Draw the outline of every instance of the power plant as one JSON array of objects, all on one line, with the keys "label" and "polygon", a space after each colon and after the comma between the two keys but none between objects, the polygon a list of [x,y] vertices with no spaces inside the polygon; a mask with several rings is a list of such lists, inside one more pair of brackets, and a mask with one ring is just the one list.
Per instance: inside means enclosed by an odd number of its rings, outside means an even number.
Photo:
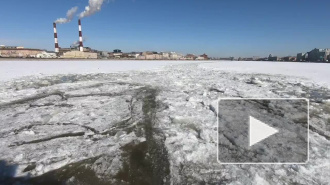
[{"label": "power plant", "polygon": [[80,51],[83,52],[84,51],[83,48],[83,43],[82,32],[81,19],[78,20],[79,34],[79,39]]},{"label": "power plant", "polygon": [[58,53],[59,53],[59,49],[58,38],[56,24],[55,22],[53,23],[54,33],[55,47],[55,52]]},{"label": "power plant", "polygon": [[79,45],[77,50],[75,47],[65,48],[61,48],[59,47],[57,29],[56,22],[53,23],[54,33],[55,48],[55,52],[59,58],[70,58],[75,59],[73,58],[82,59],[97,59],[97,53],[86,51],[83,46],[82,27],[81,23],[81,19],[78,20],[79,39]]}]

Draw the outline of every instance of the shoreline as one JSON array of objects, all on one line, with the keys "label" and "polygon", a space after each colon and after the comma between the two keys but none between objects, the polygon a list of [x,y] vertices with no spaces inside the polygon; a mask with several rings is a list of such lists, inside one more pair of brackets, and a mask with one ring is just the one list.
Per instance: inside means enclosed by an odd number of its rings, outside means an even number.
[{"label": "shoreline", "polygon": [[259,62],[264,63],[262,62],[273,63],[305,63],[326,64],[330,64],[330,62],[317,62],[303,61],[299,62],[295,61],[248,61],[228,60],[173,60],[169,59],[155,60],[151,60],[131,59],[127,58],[109,59],[89,59],[69,58],[1,58],[0,56],[0,62],[3,61],[183,61],[192,62],[190,61],[199,62],[197,61],[204,62],[208,61],[211,62],[218,62],[222,61],[227,62]]}]

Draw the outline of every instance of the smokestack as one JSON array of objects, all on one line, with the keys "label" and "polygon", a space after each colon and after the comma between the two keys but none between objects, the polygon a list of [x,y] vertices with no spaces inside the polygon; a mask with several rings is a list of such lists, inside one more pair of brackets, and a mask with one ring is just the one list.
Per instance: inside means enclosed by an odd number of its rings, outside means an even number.
[{"label": "smokestack", "polygon": [[58,53],[59,53],[59,48],[58,39],[57,32],[56,23],[53,23],[54,30],[54,34],[55,46],[55,52]]},{"label": "smokestack", "polygon": [[79,43],[80,51],[83,52],[83,45],[82,30],[81,23],[81,19],[78,20],[79,30],[79,41],[80,45]]}]

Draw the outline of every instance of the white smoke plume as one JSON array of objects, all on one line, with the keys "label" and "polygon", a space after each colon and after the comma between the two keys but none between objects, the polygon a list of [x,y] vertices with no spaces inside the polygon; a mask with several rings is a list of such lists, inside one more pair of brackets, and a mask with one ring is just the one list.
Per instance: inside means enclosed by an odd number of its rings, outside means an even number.
[{"label": "white smoke plume", "polygon": [[[73,42],[70,46],[71,48],[75,48],[79,46],[80,42],[78,39],[77,41]],[[88,37],[83,37],[83,42],[86,42],[87,38]]]},{"label": "white smoke plume", "polygon": [[60,18],[55,21],[55,23],[57,23],[62,24],[71,22],[74,17],[74,16],[78,9],[77,5],[76,7],[74,7],[69,10],[68,11],[66,16],[68,17],[64,18]]},{"label": "white smoke plume", "polygon": [[82,18],[93,15],[94,13],[95,15],[95,13],[100,11],[102,6],[104,2],[104,0],[89,0],[89,5],[85,7],[85,10],[79,14],[79,17]]}]

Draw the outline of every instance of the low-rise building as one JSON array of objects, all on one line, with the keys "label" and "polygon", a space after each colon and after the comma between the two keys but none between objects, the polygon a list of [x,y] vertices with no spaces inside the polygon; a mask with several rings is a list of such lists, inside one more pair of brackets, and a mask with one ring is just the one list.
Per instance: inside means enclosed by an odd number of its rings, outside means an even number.
[{"label": "low-rise building", "polygon": [[163,56],[160,54],[154,54],[155,56],[155,60],[163,60]]},{"label": "low-rise building", "polygon": [[120,49],[117,49],[113,50],[113,52],[109,55],[113,58],[121,58],[123,54],[121,50]]},{"label": "low-rise building", "polygon": [[113,53],[121,53],[123,52],[119,49],[115,49],[114,48]]},{"label": "low-rise building", "polygon": [[131,52],[129,53],[128,54],[129,58],[132,58],[137,59],[138,57],[138,56],[142,55],[142,52]]},{"label": "low-rise building", "polygon": [[109,52],[105,51],[101,51],[103,52],[100,52],[100,58],[105,58],[105,59],[109,58]]},{"label": "low-rise building", "polygon": [[11,58],[35,58],[37,54],[41,53],[42,51],[43,50],[35,49],[24,48],[22,49],[17,49],[17,47],[4,47],[0,48],[0,57]]},{"label": "low-rise building", "polygon": [[186,60],[194,60],[198,57],[192,54],[188,54],[183,58]]},{"label": "low-rise building", "polygon": [[24,49],[24,47],[20,46],[12,46],[0,45],[0,49]]},{"label": "low-rise building", "polygon": [[[239,57],[238,60],[239,61],[254,61],[254,58],[253,57],[243,58]],[[224,59],[220,59],[223,60],[230,60],[230,58],[226,58]]]},{"label": "low-rise building", "polygon": [[253,61],[257,61],[261,58],[258,56],[254,56],[252,57]]},{"label": "low-rise building", "polygon": [[162,55],[162,59],[165,60],[169,60],[170,58],[170,53],[168,52],[161,52],[160,55]]},{"label": "low-rise building", "polygon": [[[146,51],[142,53],[142,57],[143,55],[145,59],[146,60],[154,60],[154,52],[148,51]],[[140,58],[142,59],[143,57]]]},{"label": "low-rise building", "polygon": [[296,57],[288,56],[287,57],[283,57],[283,61],[296,61]]},{"label": "low-rise building", "polygon": [[207,56],[204,52],[204,54],[199,56],[198,58],[197,56],[197,60],[209,60],[208,54]]},{"label": "low-rise building", "polygon": [[170,52],[170,59],[173,60],[183,60],[184,59],[184,55],[179,53],[174,52]]},{"label": "low-rise building", "polygon": [[147,60],[161,60],[163,59],[162,55],[157,53],[158,52],[150,51],[145,51],[147,52],[143,52],[141,55],[140,57],[139,55],[139,59],[144,60],[142,59]]},{"label": "low-rise building", "polygon": [[146,60],[146,56],[140,55],[136,58],[139,60]]},{"label": "low-rise building", "polygon": [[98,54],[97,53],[89,52],[73,51],[69,51],[64,53],[63,54],[60,58],[77,59],[96,59],[98,58]]},{"label": "low-rise building", "polygon": [[178,60],[179,59],[179,55],[175,52],[170,52],[170,59],[173,60]]},{"label": "low-rise building", "polygon": [[55,52],[51,52],[43,51],[35,56],[37,57],[35,58],[57,58],[57,56]]}]

